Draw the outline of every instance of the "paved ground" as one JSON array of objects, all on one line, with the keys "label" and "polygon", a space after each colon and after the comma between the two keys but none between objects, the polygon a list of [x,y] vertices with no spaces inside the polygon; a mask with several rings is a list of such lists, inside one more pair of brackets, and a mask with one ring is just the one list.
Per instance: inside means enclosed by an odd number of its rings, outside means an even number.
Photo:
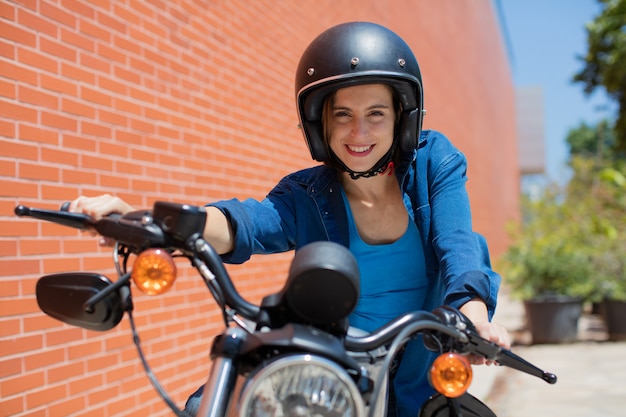
[{"label": "paved ground", "polygon": [[475,367],[475,378],[471,392],[486,402],[499,417],[626,417],[626,342],[607,342],[601,319],[596,316],[584,315],[579,324],[579,341],[574,343],[547,345],[531,345],[529,336],[525,331],[524,315],[522,305],[502,296],[495,319],[506,327],[514,336],[516,342],[513,351],[532,363],[545,370],[555,373],[558,377],[558,382],[552,386],[539,379],[502,367]]}]

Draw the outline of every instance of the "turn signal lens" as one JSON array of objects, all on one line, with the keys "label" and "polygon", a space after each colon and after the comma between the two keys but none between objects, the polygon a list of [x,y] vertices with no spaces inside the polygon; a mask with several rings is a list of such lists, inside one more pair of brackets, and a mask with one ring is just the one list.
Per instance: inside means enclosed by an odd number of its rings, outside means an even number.
[{"label": "turn signal lens", "polygon": [[472,379],[472,370],[471,365],[466,357],[455,353],[447,353],[439,356],[432,365],[430,375],[431,383],[435,390],[445,396],[451,398],[455,398],[464,394],[468,389]]},{"label": "turn signal lens", "polygon": [[145,293],[149,295],[158,295],[167,291],[173,284],[176,278],[176,266],[169,252],[165,250],[156,248],[152,248],[144,251],[138,255],[134,263],[131,277],[136,285]]}]

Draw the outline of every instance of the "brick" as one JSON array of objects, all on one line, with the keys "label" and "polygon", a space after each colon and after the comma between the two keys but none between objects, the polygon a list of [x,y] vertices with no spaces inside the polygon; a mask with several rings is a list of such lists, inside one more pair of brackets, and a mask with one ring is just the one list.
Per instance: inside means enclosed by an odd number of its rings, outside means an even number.
[{"label": "brick", "polygon": [[69,98],[63,97],[61,100],[61,110],[65,113],[77,116],[81,116],[93,119],[96,114],[96,109],[87,104],[83,101],[76,100]]},{"label": "brick", "polygon": [[74,167],[78,166],[78,156],[75,152],[71,152],[59,149],[49,148],[42,148],[41,153],[41,158],[46,161],[64,166],[69,166]]},{"label": "brick", "polygon": [[62,3],[64,7],[81,16],[88,18],[88,20],[94,20],[96,16],[96,12],[94,8],[90,5],[78,0],[63,0]]},{"label": "brick", "polygon": [[[13,256],[17,255],[17,242],[14,240],[0,240],[0,257],[6,257]],[[2,281],[0,281],[0,288],[2,288]],[[0,290],[0,294],[5,293]],[[0,162],[0,166],[2,165]],[[0,172],[2,171],[0,168]]]},{"label": "brick", "polygon": [[77,121],[75,117],[69,117],[63,114],[41,110],[41,123],[45,126],[57,129],[64,130],[77,131]]},{"label": "brick", "polygon": [[[98,375],[84,376],[78,380],[70,381],[67,386],[69,395],[75,395],[86,392],[92,392],[98,389],[102,386],[104,379],[102,375],[96,374]],[[111,394],[109,389],[109,399]]]},{"label": "brick", "polygon": [[47,406],[47,412],[52,416],[68,416],[83,410],[86,405],[86,401],[82,396],[77,398],[72,398],[64,399],[60,402],[54,403]]},{"label": "brick", "polygon": [[[75,186],[63,186],[43,184],[41,186],[41,198],[44,200],[55,200],[61,203],[66,201],[70,201],[78,196],[78,192]],[[66,235],[70,235],[70,230],[67,226],[61,234]],[[56,226],[59,231],[62,226]],[[72,232],[71,235],[75,235],[75,232]]]},{"label": "brick", "polygon": [[36,126],[25,124],[19,125],[19,135],[20,139],[26,140],[39,143],[43,143],[51,145],[59,145],[59,135],[58,131],[50,129],[46,129]]},{"label": "brick", "polygon": [[86,86],[82,86],[80,92],[80,96],[85,100],[93,103],[102,105],[108,107],[112,106],[112,100],[110,96],[102,91]]},{"label": "brick", "polygon": [[37,111],[31,107],[26,106],[12,102],[0,100],[0,117],[4,117],[10,119],[25,121],[33,123],[37,121]]},{"label": "brick", "polygon": [[[90,391],[87,395],[87,400],[88,404],[92,405],[91,409],[93,405],[98,404],[105,403],[112,398],[118,398],[121,393],[119,387],[116,386],[112,387],[104,385],[97,389]],[[108,416],[110,414],[104,414],[104,416]]]},{"label": "brick", "polygon": [[27,179],[35,180],[52,181],[57,182],[60,178],[60,170],[56,167],[49,166],[45,166],[40,164],[23,163],[19,165],[19,174],[20,178]]},{"label": "brick", "polygon": [[67,347],[68,360],[74,360],[80,358],[85,358],[90,356],[97,355],[105,354],[103,347],[103,343],[101,340],[91,339],[85,339],[82,343],[78,344],[74,344]]},{"label": "brick", "polygon": [[19,397],[7,398],[0,398],[0,411],[2,416],[23,415],[19,413],[23,411],[25,406],[23,398],[20,395]]},{"label": "brick", "polygon": [[98,372],[104,369],[109,367],[113,367],[117,365],[117,361],[114,355],[109,354],[105,354],[105,355],[95,358],[87,360],[87,372]]},{"label": "brick", "polygon": [[23,318],[23,326],[24,332],[34,332],[42,330],[46,330],[60,327],[63,325],[61,321],[52,318],[48,316],[43,312],[39,311],[37,313]]},{"label": "brick", "polygon": [[[21,323],[19,318],[14,317],[4,317],[6,312],[2,312],[1,316],[4,316],[0,322],[0,337],[4,337],[13,336],[19,334],[21,330]],[[12,294],[7,294],[8,297]]]},{"label": "brick", "polygon": [[17,98],[17,92],[16,94],[17,89],[15,84],[16,83],[3,80],[0,80],[0,96],[10,99],[13,101]]},{"label": "brick", "polygon": [[100,25],[97,25],[87,20],[81,20],[80,29],[81,33],[83,33],[93,38],[98,41],[102,41],[106,44],[110,43],[112,36],[110,31]]},{"label": "brick", "polygon": [[90,152],[95,152],[97,148],[96,145],[97,141],[92,138],[86,138],[81,135],[75,135],[71,133],[64,133],[62,137],[62,144],[64,148],[72,148],[83,151]]},{"label": "brick", "polygon": [[84,135],[94,136],[102,138],[111,137],[112,135],[112,131],[110,127],[103,125],[99,123],[93,123],[83,120],[80,127],[80,133]]},{"label": "brick", "polygon": [[57,34],[57,28],[55,24],[49,20],[43,18],[39,15],[27,9],[17,9],[17,18],[18,24],[39,33],[44,33],[51,37],[55,37]]},{"label": "brick", "polygon": [[73,48],[71,48],[64,44],[59,42],[55,38],[42,37],[39,39],[40,47],[41,51],[49,55],[65,60],[73,62],[77,60],[77,51]]},{"label": "brick", "polygon": [[49,57],[43,54],[38,51],[28,48],[20,47],[17,51],[18,61],[23,64],[29,67],[35,67],[40,71],[44,71],[52,73],[56,73],[58,70],[58,64],[57,60]]},{"label": "brick", "polygon": [[39,260],[33,259],[34,260],[24,259],[10,259],[6,260],[4,259],[0,259],[0,269],[6,274],[10,276],[15,276],[38,273],[39,271]]},{"label": "brick", "polygon": [[45,405],[54,401],[67,395],[67,390],[65,385],[56,385],[52,386],[45,386],[36,390],[32,391],[25,395],[26,399],[27,406],[30,408],[34,408]]},{"label": "brick", "polygon": [[63,348],[58,349],[46,350],[42,352],[41,351],[24,355],[23,359],[24,367],[25,372],[31,371],[51,366],[55,366],[65,361],[65,352]]},{"label": "brick", "polygon": [[5,18],[3,19],[14,21],[16,18],[16,6],[11,4],[7,2],[8,3],[0,3],[0,17]]},{"label": "brick", "polygon": [[[43,348],[43,339],[42,335],[31,335],[29,336],[19,336],[14,338],[10,340],[0,340],[0,351],[2,351],[3,355],[8,356],[22,353]],[[3,394],[4,395],[4,390],[2,390]]]},{"label": "brick", "polygon": [[34,298],[0,298],[0,311],[2,311],[2,315],[6,317],[21,315],[38,312],[40,311],[36,301]]},{"label": "brick", "polygon": [[70,380],[83,375],[85,372],[85,363],[82,361],[75,361],[77,362],[72,362],[57,364],[47,369],[47,383],[54,383],[61,382],[64,380],[69,379]]},{"label": "brick", "polygon": [[16,137],[16,126],[14,122],[0,120],[0,138],[3,137],[10,138],[12,139]]},{"label": "brick", "polygon": [[28,46],[33,47],[36,45],[36,37],[35,32],[7,22],[0,19],[0,33],[2,33],[4,38],[15,42],[19,44]]},{"label": "brick", "polygon": [[39,6],[39,10],[42,15],[56,22],[61,25],[66,27],[73,28],[77,26],[77,19],[75,15],[56,5],[48,2],[42,2]]},{"label": "brick", "polygon": [[78,66],[65,62],[61,62],[61,75],[65,78],[69,78],[76,81],[83,82],[87,84],[91,85],[95,84],[96,75],[91,71],[88,71]]},{"label": "brick", "polygon": [[82,339],[83,330],[79,328],[71,327],[66,328],[58,329],[53,329],[45,333],[45,343],[47,347],[50,347],[62,345]]},{"label": "brick", "polygon": [[[44,258],[43,261],[44,270],[47,273],[54,273],[61,272],[76,271],[80,270],[80,259],[76,258],[62,257],[64,258]],[[63,229],[72,230],[67,227]]]},{"label": "brick", "polygon": [[47,74],[40,74],[41,83],[41,87],[48,90],[57,92],[71,96],[76,96],[78,89],[77,84],[73,80],[69,80]]}]

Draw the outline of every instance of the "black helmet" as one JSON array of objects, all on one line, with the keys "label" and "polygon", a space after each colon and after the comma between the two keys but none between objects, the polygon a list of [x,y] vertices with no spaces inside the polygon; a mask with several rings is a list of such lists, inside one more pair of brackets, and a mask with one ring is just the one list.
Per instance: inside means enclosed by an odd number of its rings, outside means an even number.
[{"label": "black helmet", "polygon": [[401,151],[406,152],[411,151],[415,148],[421,129],[423,110],[423,95],[421,75],[417,61],[409,46],[396,34],[383,26],[367,22],[351,22],[337,25],[325,31],[313,40],[301,56],[295,79],[296,102],[300,120],[300,125],[313,159],[319,161],[330,161],[330,156],[323,136],[322,117],[324,100],[328,94],[340,88],[362,84],[381,83],[391,86],[395,91],[402,105],[398,137]]}]

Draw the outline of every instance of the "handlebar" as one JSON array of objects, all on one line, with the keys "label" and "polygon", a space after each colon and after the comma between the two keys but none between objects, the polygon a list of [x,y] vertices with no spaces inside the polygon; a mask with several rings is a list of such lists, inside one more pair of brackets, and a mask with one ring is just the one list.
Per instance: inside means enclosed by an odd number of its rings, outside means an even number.
[{"label": "handlebar", "polygon": [[[346,337],[345,345],[349,350],[361,352],[370,351],[390,342],[403,330],[409,326],[414,330],[413,334],[423,332],[426,346],[431,350],[437,351],[440,347],[439,343],[449,350],[464,354],[473,354],[539,378],[550,384],[554,384],[558,381],[556,375],[542,370],[515,354],[511,351],[481,337],[470,320],[457,309],[447,306],[442,306],[432,312],[420,311],[411,312],[397,318],[366,336],[360,337]],[[437,338],[438,344],[432,343],[432,338]]]},{"label": "handlebar", "polygon": [[[203,208],[172,203],[156,202],[152,211],[135,211],[123,215],[115,214],[96,220],[85,214],[68,212],[66,203],[59,211],[31,208],[19,205],[14,209],[17,216],[27,216],[82,230],[93,229],[103,236],[113,239],[129,247],[132,252],[138,253],[150,247],[177,249],[197,259],[207,267],[221,289],[225,304],[233,308],[245,318],[258,321],[263,313],[262,308],[243,299],[234,286],[218,254],[201,236],[207,214]],[[359,352],[372,351],[390,342],[409,326],[414,330],[412,334],[423,333],[428,349],[435,350],[439,345],[429,345],[429,337],[435,337],[439,343],[442,339],[449,349],[464,354],[474,354],[540,378],[551,384],[555,383],[557,379],[555,375],[541,370],[510,351],[481,337],[469,319],[456,309],[449,307],[440,307],[433,312],[419,311],[408,313],[390,322],[367,336],[359,337],[346,336],[344,344],[348,350]]]}]

